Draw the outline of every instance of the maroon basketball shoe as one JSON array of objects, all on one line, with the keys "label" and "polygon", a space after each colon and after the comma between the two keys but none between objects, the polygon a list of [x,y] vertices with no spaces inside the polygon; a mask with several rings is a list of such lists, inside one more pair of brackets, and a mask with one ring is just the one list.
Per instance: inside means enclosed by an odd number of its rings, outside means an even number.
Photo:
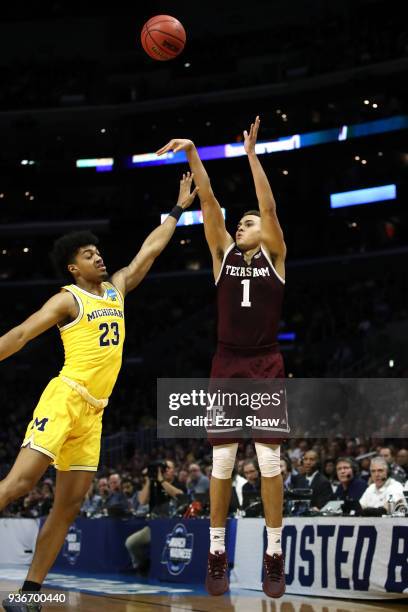
[{"label": "maroon basketball shoe", "polygon": [[209,552],[208,557],[207,574],[205,583],[206,589],[210,595],[216,596],[223,595],[229,588],[229,583],[227,571],[228,569],[228,564],[227,557],[225,552],[216,551],[215,554]]},{"label": "maroon basketball shoe", "polygon": [[285,583],[284,560],[283,554],[274,554],[271,556],[265,553],[264,558],[264,567],[263,590],[266,595],[273,598],[280,598],[285,592],[286,587]]}]

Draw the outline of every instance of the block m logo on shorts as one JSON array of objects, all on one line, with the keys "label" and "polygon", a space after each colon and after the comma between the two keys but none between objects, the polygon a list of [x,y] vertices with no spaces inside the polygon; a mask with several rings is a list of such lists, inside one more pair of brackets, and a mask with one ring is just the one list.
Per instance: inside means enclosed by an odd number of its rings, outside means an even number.
[{"label": "block m logo on shorts", "polygon": [[35,428],[39,431],[43,432],[47,423],[49,419],[49,418],[46,417],[40,420],[36,417],[31,428],[31,429]]}]

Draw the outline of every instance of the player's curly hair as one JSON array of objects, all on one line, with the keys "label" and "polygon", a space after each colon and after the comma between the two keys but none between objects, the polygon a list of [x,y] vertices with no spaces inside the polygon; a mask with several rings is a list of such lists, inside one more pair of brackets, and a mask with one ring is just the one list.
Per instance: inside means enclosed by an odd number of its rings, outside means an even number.
[{"label": "player's curly hair", "polygon": [[64,235],[55,241],[50,257],[59,275],[72,280],[72,277],[67,268],[68,264],[73,263],[78,250],[82,247],[88,245],[93,245],[97,246],[99,243],[99,239],[91,231],[77,231]]}]

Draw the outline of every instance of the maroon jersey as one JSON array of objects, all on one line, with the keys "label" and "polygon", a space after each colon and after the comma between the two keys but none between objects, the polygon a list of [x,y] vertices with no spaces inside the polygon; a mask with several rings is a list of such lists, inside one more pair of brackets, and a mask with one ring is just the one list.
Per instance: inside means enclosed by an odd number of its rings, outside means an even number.
[{"label": "maroon jersey", "polygon": [[251,263],[247,264],[242,253],[233,243],[227,250],[224,257],[220,273],[216,282],[217,288],[218,320],[218,342],[226,345],[246,348],[267,346],[276,344],[284,291],[284,281],[277,273],[268,254],[263,247],[253,257]]}]

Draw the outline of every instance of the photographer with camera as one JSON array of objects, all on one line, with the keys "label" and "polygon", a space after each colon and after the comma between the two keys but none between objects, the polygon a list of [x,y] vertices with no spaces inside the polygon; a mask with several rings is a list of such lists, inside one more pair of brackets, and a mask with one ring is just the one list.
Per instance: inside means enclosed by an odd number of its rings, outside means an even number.
[{"label": "photographer with camera", "polygon": [[[173,461],[167,460],[162,461],[158,460],[149,464],[142,472],[144,479],[144,483],[142,488],[139,493],[139,500],[140,504],[149,505],[149,510],[150,518],[167,517],[171,515],[171,507],[170,502],[186,492],[185,486],[176,479],[175,472],[175,466]],[[141,574],[147,574],[150,563],[149,556],[150,554],[149,547],[151,539],[151,531],[149,526],[146,526],[132,534],[126,539],[125,544],[131,558],[134,569]]]}]

